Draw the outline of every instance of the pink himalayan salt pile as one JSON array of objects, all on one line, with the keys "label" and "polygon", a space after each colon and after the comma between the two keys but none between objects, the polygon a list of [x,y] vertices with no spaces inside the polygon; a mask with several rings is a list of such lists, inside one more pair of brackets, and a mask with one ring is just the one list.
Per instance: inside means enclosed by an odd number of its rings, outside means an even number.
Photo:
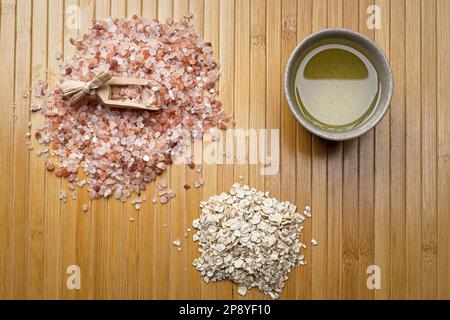
[{"label": "pink himalayan salt pile", "polygon": [[72,183],[85,184],[77,176],[80,166],[85,172],[91,199],[113,195],[123,201],[133,192],[139,193],[146,188],[145,183],[153,180],[171,163],[174,147],[182,143],[181,130],[187,130],[193,138],[199,138],[208,130],[217,127],[223,129],[232,126],[231,117],[224,112],[216,98],[215,84],[219,76],[218,63],[213,59],[211,44],[203,41],[192,27],[190,14],[176,24],[170,18],[164,23],[143,20],[136,16],[131,19],[108,19],[95,22],[89,33],[77,40],[70,39],[76,50],[75,54],[64,61],[61,67],[61,82],[68,80],[90,81],[103,70],[111,70],[115,76],[134,77],[155,80],[162,85],[158,88],[130,88],[113,91],[114,99],[141,101],[150,104],[156,102],[162,109],[158,111],[145,111],[114,109],[100,105],[98,101],[87,101],[75,107],[69,107],[68,102],[63,96],[59,87],[47,90],[43,84],[38,85],[34,92],[43,95],[44,101],[41,112],[46,116],[47,132],[38,141],[45,144],[46,163],[55,163],[54,174],[67,178]]}]

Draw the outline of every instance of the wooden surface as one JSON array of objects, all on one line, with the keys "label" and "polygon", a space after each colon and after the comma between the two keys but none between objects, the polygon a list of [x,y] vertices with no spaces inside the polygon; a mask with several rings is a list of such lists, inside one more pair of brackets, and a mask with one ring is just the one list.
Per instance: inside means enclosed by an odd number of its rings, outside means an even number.
[{"label": "wooden surface", "polygon": [[[374,0],[206,0],[123,1],[119,0],[2,0],[0,31],[0,155],[1,159],[0,210],[0,298],[57,299],[117,299],[240,298],[231,282],[204,284],[190,262],[198,255],[196,244],[183,235],[199,212],[199,201],[226,189],[242,175],[243,181],[259,189],[271,191],[276,197],[294,202],[300,207],[311,203],[314,218],[304,224],[303,242],[315,238],[320,245],[306,251],[307,265],[292,272],[281,297],[287,299],[398,299],[431,298],[450,299],[450,172],[450,0],[375,0],[380,9],[382,29],[367,29],[367,8]],[[86,192],[78,191],[78,199],[60,203],[58,193],[67,183],[44,171],[43,160],[27,149],[24,136],[30,120],[35,128],[42,120],[28,110],[32,97],[23,95],[37,79],[46,79],[55,84],[58,78],[58,63],[53,54],[59,50],[67,57],[74,50],[67,40],[86,31],[92,19],[110,16],[129,17],[136,14],[151,18],[179,17],[188,11],[194,12],[194,26],[212,44],[221,66],[220,95],[226,110],[233,112],[239,128],[280,128],[281,167],[278,175],[261,176],[256,165],[206,165],[200,174],[181,166],[172,166],[164,175],[178,195],[169,205],[145,203],[140,211],[112,199],[90,202]],[[359,31],[377,42],[391,61],[395,82],[395,92],[390,110],[377,128],[359,139],[341,143],[329,143],[312,136],[297,124],[287,107],[282,88],[283,69],[292,49],[309,33],[328,27],[342,27]],[[381,290],[368,290],[366,267],[374,264],[381,268]],[[81,270],[81,290],[68,290],[66,268],[77,264]],[[81,29],[69,29],[67,22],[71,5],[78,6],[81,16]],[[185,191],[182,184],[189,183],[200,176],[205,180],[205,188]],[[183,240],[180,253],[170,242],[177,238]],[[156,189],[152,183],[145,195],[150,200]],[[254,288],[246,298],[262,298]],[[89,203],[90,209],[87,214],[82,213],[82,203]]]}]

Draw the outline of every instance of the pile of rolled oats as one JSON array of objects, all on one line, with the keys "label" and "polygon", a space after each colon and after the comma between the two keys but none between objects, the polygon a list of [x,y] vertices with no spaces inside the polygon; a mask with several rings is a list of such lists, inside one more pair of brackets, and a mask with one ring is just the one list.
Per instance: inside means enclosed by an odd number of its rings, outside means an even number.
[{"label": "pile of rolled oats", "polygon": [[193,264],[206,282],[229,279],[239,285],[238,293],[245,295],[250,288],[257,287],[264,293],[274,299],[279,297],[289,273],[293,267],[305,264],[301,249],[307,246],[298,240],[302,229],[301,223],[305,220],[304,216],[296,212],[296,206],[286,201],[281,202],[269,197],[269,192],[263,192],[238,184],[233,184],[229,193],[224,193],[212,197],[206,202],[201,202],[201,216],[193,221],[193,226],[198,230],[192,239],[199,242],[201,256],[194,260]]}]

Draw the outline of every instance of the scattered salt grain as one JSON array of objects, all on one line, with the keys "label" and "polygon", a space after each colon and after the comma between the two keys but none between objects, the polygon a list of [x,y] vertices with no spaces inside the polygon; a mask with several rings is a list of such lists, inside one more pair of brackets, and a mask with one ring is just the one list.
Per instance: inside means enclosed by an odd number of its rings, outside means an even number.
[{"label": "scattered salt grain", "polygon": [[67,198],[67,194],[64,190],[60,190],[59,193],[59,199],[64,202],[66,202]]},{"label": "scattered salt grain", "polygon": [[54,171],[55,167],[55,166],[52,162],[48,162],[46,165],[46,169],[49,171]]},{"label": "scattered salt grain", "polygon": [[238,288],[238,292],[241,296],[245,296],[247,293],[247,288],[243,286],[239,286]]},{"label": "scattered salt grain", "polygon": [[89,208],[87,204],[83,204],[82,206],[82,210],[83,212],[87,212]]},{"label": "scattered salt grain", "polygon": [[181,241],[178,239],[175,240],[171,243],[175,246],[179,247],[181,245]]},{"label": "scattered salt grain", "polygon": [[161,188],[162,189],[167,188],[168,184],[167,186],[167,181],[163,179],[161,181],[160,179],[159,185]]},{"label": "scattered salt grain", "polygon": [[312,238],[311,243],[313,246],[317,246],[318,244],[318,243],[314,238],[313,240]]},{"label": "scattered salt grain", "polygon": [[172,190],[168,190],[167,195],[169,198],[173,198],[176,197],[176,192]]},{"label": "scattered salt grain", "polygon": [[165,196],[161,196],[160,199],[160,203],[162,204],[166,204],[168,202],[168,198]]},{"label": "scattered salt grain", "polygon": [[40,104],[34,103],[32,103],[30,107],[30,111],[35,112],[39,111],[42,108]]},{"label": "scattered salt grain", "polygon": [[195,188],[199,188],[199,187],[204,185],[204,180],[202,179],[197,179],[193,181],[193,184]]}]

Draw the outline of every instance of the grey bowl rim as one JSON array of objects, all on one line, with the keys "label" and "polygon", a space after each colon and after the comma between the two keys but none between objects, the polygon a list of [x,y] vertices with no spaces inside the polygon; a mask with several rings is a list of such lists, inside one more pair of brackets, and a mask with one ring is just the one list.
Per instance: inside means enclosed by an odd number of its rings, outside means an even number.
[{"label": "grey bowl rim", "polygon": [[[377,43],[360,33],[349,29],[341,28],[326,28],[314,33],[310,34],[297,44],[296,48],[292,51],[286,66],[284,81],[284,88],[285,94],[290,110],[299,123],[307,130],[316,135],[327,140],[338,141],[343,141],[353,139],[362,136],[376,126],[380,122],[387,112],[391,104],[394,88],[392,68],[388,59]],[[304,117],[300,116],[301,112],[296,102],[291,95],[289,88],[289,79],[294,70],[293,66],[295,65],[297,57],[304,48],[305,43],[312,41],[324,39],[322,37],[328,34],[333,34],[329,37],[335,37],[339,34],[350,35],[352,40],[361,45],[369,51],[374,50],[381,58],[379,63],[386,66],[388,83],[386,88],[387,92],[387,99],[383,106],[377,105],[376,108],[382,108],[381,113],[369,123],[364,124],[360,127],[347,130],[334,132],[325,130],[315,125]],[[353,39],[355,37],[360,39]]]}]

